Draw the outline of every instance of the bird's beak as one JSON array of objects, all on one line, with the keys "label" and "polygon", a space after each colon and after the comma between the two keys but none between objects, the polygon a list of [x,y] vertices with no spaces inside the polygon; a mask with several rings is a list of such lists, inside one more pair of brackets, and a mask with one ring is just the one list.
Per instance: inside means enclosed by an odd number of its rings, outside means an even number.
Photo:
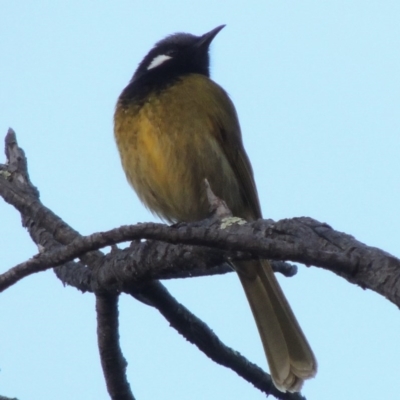
[{"label": "bird's beak", "polygon": [[221,25],[202,35],[199,39],[197,43],[197,47],[199,48],[208,49],[209,46],[212,41],[215,37],[226,25]]}]

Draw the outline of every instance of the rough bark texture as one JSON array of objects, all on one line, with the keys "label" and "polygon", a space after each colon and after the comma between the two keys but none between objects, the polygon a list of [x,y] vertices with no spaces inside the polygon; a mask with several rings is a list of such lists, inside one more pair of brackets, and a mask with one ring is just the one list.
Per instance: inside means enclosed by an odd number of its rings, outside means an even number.
[{"label": "rough bark texture", "polygon": [[[221,229],[221,222],[215,216],[199,224],[170,227],[159,224],[147,224],[124,227],[111,231],[83,237],[39,201],[39,191],[30,182],[25,155],[22,149],[18,146],[14,132],[10,130],[6,137],[6,148],[7,164],[0,164],[0,196],[20,212],[23,224],[40,250],[38,255],[0,275],[0,292],[26,276],[54,267],[57,276],[65,283],[83,291],[96,292],[97,302],[99,349],[108,391],[113,400],[134,399],[125,376],[125,361],[118,342],[118,313],[116,299],[120,293],[124,292],[157,309],[177,331],[214,361],[229,368],[263,392],[283,400],[304,400],[301,394],[280,393],[273,385],[270,376],[232,349],[224,345],[208,326],[173,298],[164,286],[154,279],[158,277],[187,277],[208,274],[224,273],[230,271],[227,261],[233,257],[243,258],[256,256],[258,250],[253,245],[248,248],[249,236],[238,250],[234,247],[238,242],[235,224],[231,228]],[[114,247],[111,253],[104,255],[99,249],[105,245],[110,245],[127,240],[135,240],[129,249],[121,250]],[[276,262],[275,268],[289,277],[296,273],[296,267],[284,262]],[[246,229],[251,229],[243,235],[252,234],[253,227],[249,225]],[[143,238],[154,239],[146,242],[136,241]],[[79,256],[80,262],[71,261]],[[224,226],[230,222],[224,221]]]},{"label": "rough bark texture", "polygon": [[[363,288],[375,291],[400,307],[400,260],[384,251],[364,244],[347,234],[335,231],[328,225],[306,217],[278,221],[262,220],[250,223],[234,218],[219,219],[221,215],[230,215],[219,202],[209,219],[193,224],[179,224],[171,227],[153,223],[122,227],[84,237],[80,235],[40,202],[38,191],[29,180],[26,158],[22,149],[18,146],[14,132],[10,130],[6,137],[7,164],[0,164],[0,196],[21,213],[22,222],[41,251],[38,255],[12,268],[0,275],[0,291],[5,290],[26,276],[54,267],[57,276],[65,283],[83,291],[95,292],[97,297],[99,347],[108,389],[112,399],[133,399],[125,374],[125,362],[118,343],[118,323],[117,296],[124,292],[149,305],[158,309],[176,330],[216,362],[232,369],[259,389],[280,399],[302,399],[300,394],[282,394],[274,388],[268,375],[233,350],[225,346],[206,325],[172,297],[157,279],[181,278],[230,272],[229,260],[261,257],[271,259],[275,270],[290,276],[296,273],[296,267],[285,261],[292,261],[326,269]],[[104,254],[98,249],[125,241],[132,241],[130,248],[120,250],[115,245],[110,253]]]}]

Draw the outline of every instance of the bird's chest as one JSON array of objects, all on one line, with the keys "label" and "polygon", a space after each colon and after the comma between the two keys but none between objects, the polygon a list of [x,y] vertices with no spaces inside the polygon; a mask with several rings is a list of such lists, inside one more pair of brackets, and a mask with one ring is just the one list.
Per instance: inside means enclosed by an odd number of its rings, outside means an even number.
[{"label": "bird's chest", "polygon": [[[208,179],[212,183],[215,179],[215,173],[229,167],[220,153],[219,147],[210,131],[210,122],[206,116],[201,114],[201,109],[197,108],[195,104],[180,101],[164,104],[158,100],[148,102],[140,108],[134,107],[117,109],[116,115],[115,132],[116,139],[126,176],[140,198],[151,210],[165,219],[173,221],[177,220],[182,221],[198,220],[207,216],[208,208],[204,188],[204,179]],[[118,113],[125,114],[119,117]]]}]

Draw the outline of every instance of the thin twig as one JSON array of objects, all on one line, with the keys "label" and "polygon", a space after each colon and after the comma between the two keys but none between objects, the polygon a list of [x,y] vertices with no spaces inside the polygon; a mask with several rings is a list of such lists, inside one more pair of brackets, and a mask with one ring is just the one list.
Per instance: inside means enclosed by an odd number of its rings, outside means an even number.
[{"label": "thin twig", "polygon": [[126,371],[127,363],[121,351],[119,343],[118,303],[118,296],[109,294],[96,294],[96,301],[97,325],[97,332],[98,344],[102,368],[105,379],[108,392],[112,400],[135,400],[126,376]]},{"label": "thin twig", "polygon": [[[144,295],[150,294],[153,304],[175,329],[188,340],[195,345],[205,354],[215,362],[232,370],[240,376],[251,383],[262,392],[272,395],[278,399],[283,400],[304,400],[305,398],[298,393],[283,393],[275,388],[269,375],[264,372],[261,368],[249,361],[239,353],[230,348],[223,343],[219,339],[207,325],[193,314],[175,299],[162,285],[157,282],[152,282],[147,285],[143,286],[141,290]],[[187,332],[192,332],[189,338]]]}]

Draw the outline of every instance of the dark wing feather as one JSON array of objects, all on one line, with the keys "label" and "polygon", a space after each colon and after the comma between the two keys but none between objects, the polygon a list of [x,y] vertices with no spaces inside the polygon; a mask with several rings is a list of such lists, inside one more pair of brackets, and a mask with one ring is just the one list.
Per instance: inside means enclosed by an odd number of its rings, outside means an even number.
[{"label": "dark wing feather", "polygon": [[216,128],[213,132],[235,174],[242,192],[243,200],[243,211],[241,217],[250,220],[261,218],[262,216],[257,190],[254,179],[253,171],[248,157],[243,146],[240,126],[235,108],[227,93],[220,87],[216,85],[218,94],[215,98],[215,108],[219,111],[215,114],[215,124]]}]

